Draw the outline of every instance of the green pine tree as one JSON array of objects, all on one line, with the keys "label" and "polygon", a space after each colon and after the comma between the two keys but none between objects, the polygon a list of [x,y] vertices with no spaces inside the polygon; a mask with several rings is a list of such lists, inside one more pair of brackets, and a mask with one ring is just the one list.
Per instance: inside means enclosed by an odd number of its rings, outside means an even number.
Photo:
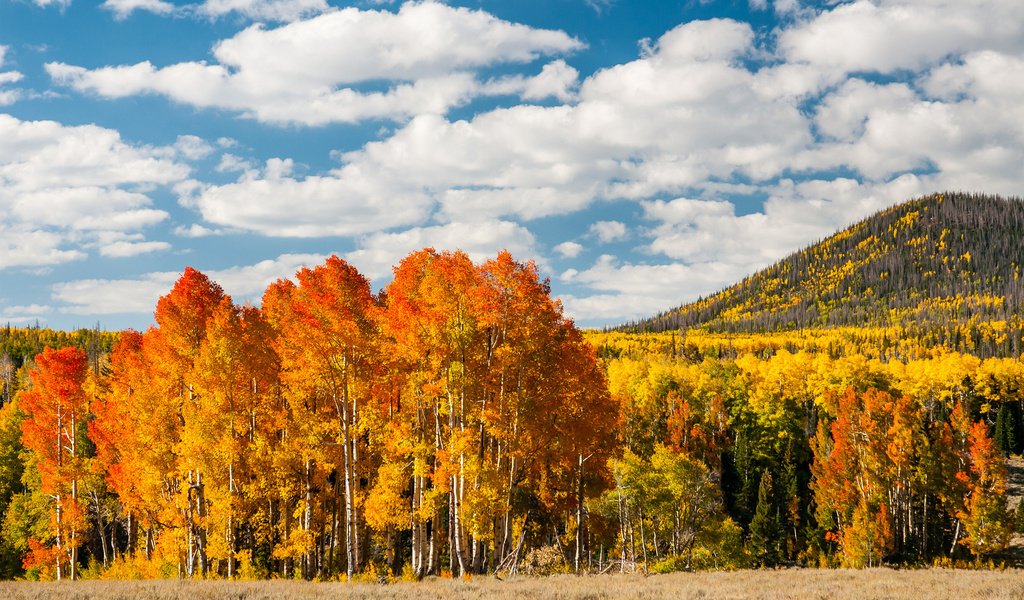
[{"label": "green pine tree", "polygon": [[1007,444],[1009,453],[1020,454],[1022,451],[1022,442],[1024,442],[1024,436],[1021,435],[1021,417],[1019,404],[1008,404],[1007,409],[1006,424],[1005,422]]},{"label": "green pine tree", "polygon": [[750,525],[750,548],[760,565],[766,567],[772,567],[779,564],[781,557],[781,548],[783,544],[783,533],[781,523],[779,506],[776,500],[773,479],[770,471],[766,470],[761,477],[758,493],[758,501],[753,518]]},{"label": "green pine tree", "polygon": [[800,495],[797,467],[793,454],[792,440],[787,447],[782,468],[780,487],[783,496],[781,504],[782,510],[782,516],[780,524],[786,542],[784,546],[785,558],[791,559],[796,557],[799,551],[801,534]]},{"label": "green pine tree", "polygon": [[1007,427],[1006,403],[1001,403],[998,410],[994,430],[994,442],[997,448],[1005,454],[1009,452],[1008,440],[1006,435]]}]

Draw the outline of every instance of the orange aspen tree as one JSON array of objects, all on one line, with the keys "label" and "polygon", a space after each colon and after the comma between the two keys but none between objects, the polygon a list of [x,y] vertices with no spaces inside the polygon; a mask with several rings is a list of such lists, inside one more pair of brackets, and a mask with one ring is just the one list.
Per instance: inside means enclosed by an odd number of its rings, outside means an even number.
[{"label": "orange aspen tree", "polygon": [[[370,291],[369,282],[353,266],[333,255],[322,265],[312,269],[304,268],[297,273],[298,287],[279,282],[276,292],[278,306],[283,299],[287,306],[271,307],[271,311],[287,318],[274,322],[279,334],[277,345],[280,354],[285,392],[293,406],[313,407],[320,404],[333,410],[333,436],[325,429],[308,442],[320,447],[321,452],[310,453],[305,463],[308,493],[304,526],[308,532],[313,518],[312,475],[316,467],[314,456],[319,453],[328,462],[320,466],[330,473],[340,462],[343,486],[344,520],[344,537],[346,572],[348,579],[362,566],[363,530],[360,508],[364,480],[368,480],[367,459],[361,434],[361,412],[371,402],[380,361],[376,345],[376,301]],[[323,569],[323,556],[314,555],[310,546],[306,567],[318,571]],[[332,547],[337,533],[332,522]]]},{"label": "orange aspen tree", "polygon": [[965,510],[960,516],[965,526],[967,537],[962,541],[975,555],[982,556],[1005,549],[1010,539],[1011,527],[1007,509],[1006,490],[1007,473],[1002,453],[995,445],[988,432],[988,426],[980,421],[972,425],[969,436],[970,472]]},{"label": "orange aspen tree", "polygon": [[[213,314],[226,297],[221,287],[195,269],[188,267],[169,293],[159,299],[154,316],[157,324],[156,332],[152,334],[153,344],[147,344],[147,355],[154,371],[153,383],[162,395],[159,402],[161,412],[173,414],[172,423],[178,423],[178,429],[173,435],[178,443],[190,417],[197,410],[200,399],[194,380],[195,361],[206,338],[207,326]],[[206,492],[203,468],[191,457],[177,452],[177,474],[167,481],[168,495],[174,499],[174,505],[179,517],[175,520],[183,526],[186,539],[186,552],[180,566],[188,577],[206,575],[210,567],[207,551],[208,530],[207,521],[209,507]]]},{"label": "orange aspen tree", "polygon": [[41,477],[43,491],[53,498],[52,530],[54,538],[49,546],[36,541],[30,544],[32,551],[25,561],[26,565],[54,566],[57,580],[65,578],[77,579],[78,548],[81,544],[86,522],[78,492],[79,482],[86,472],[81,449],[81,438],[88,413],[88,399],[83,389],[88,369],[86,354],[80,349],[67,347],[60,350],[46,349],[36,357],[37,369],[31,372],[32,387],[21,394],[21,406],[27,417],[22,426],[22,441],[32,454]]},{"label": "orange aspen tree", "polygon": [[91,408],[95,418],[89,422],[89,436],[96,448],[95,466],[104,472],[107,483],[118,498],[127,519],[127,552],[132,555],[141,544],[147,560],[152,557],[160,524],[171,524],[177,521],[172,488],[176,479],[175,447],[180,435],[180,422],[177,409],[159,387],[154,367],[152,345],[158,332],[152,330],[144,334],[127,329],[120,336],[111,353],[105,392],[93,400]]}]

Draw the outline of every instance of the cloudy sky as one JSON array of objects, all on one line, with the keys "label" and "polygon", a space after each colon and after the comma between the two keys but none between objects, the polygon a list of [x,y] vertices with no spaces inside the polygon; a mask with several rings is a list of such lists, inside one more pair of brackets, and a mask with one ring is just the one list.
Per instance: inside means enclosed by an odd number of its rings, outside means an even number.
[{"label": "cloudy sky", "polygon": [[465,1],[199,0],[189,3],[160,0],[0,0],[0,322],[115,328],[148,326],[155,302],[188,264],[213,276],[239,301],[257,301],[267,283],[334,252],[358,266],[380,288],[401,256],[425,246],[462,249],[478,260],[507,247],[518,259],[535,259],[570,313],[583,325],[611,324],[658,312],[724,286],[884,206],[944,188],[1018,195],[1024,191],[1024,6],[1019,0],[866,0],[813,3],[796,0],[469,0]]}]

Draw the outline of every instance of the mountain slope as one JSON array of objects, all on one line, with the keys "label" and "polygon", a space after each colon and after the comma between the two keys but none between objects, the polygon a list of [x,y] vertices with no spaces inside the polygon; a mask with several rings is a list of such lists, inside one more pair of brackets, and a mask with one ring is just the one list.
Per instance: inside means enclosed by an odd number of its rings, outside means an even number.
[{"label": "mountain slope", "polygon": [[714,295],[622,328],[642,332],[697,328],[712,333],[761,333],[813,328],[860,327],[895,327],[904,335],[918,337],[924,346],[942,345],[983,355],[1016,355],[1020,354],[1024,287],[1020,272],[1024,261],[1024,200],[957,193],[947,193],[916,199],[882,211],[747,278]]}]

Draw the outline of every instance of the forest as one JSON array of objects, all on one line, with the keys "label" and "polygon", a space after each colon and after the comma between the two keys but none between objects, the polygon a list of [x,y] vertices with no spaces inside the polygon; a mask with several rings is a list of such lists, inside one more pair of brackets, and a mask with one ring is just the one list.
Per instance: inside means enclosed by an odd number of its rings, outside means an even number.
[{"label": "forest", "polygon": [[[0,420],[0,576],[32,579],[279,578],[376,581],[481,575],[713,570],[776,566],[999,565],[1014,531],[1024,531],[1024,506],[1008,506],[1007,457],[1024,451],[1024,364],[1004,343],[974,354],[928,338],[903,337],[892,323],[807,330],[731,331],[709,326],[651,332],[582,332],[566,317],[533,263],[520,263],[506,252],[476,265],[463,253],[424,249],[401,260],[389,285],[375,295],[367,279],[339,257],[268,286],[259,308],[238,305],[207,277],[190,267],[155,307],[153,328],[114,335],[83,332],[11,364]],[[44,339],[44,330],[7,330],[4,339]]]}]

